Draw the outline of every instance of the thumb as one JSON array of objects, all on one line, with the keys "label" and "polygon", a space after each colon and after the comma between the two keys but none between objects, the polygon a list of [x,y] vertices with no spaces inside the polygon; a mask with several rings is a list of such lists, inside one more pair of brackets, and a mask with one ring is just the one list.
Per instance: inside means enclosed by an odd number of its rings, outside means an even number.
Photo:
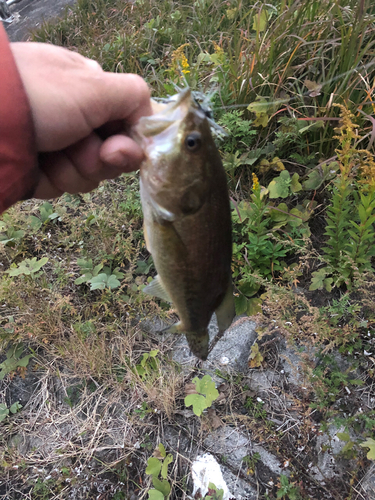
[{"label": "thumb", "polygon": [[142,116],[147,116],[152,114],[150,95],[149,89],[144,79],[137,75],[133,74],[127,74],[103,72],[100,77],[101,83],[100,93],[102,116],[100,112],[95,118],[101,122],[96,124],[93,128],[97,128],[106,123],[118,120],[124,120],[130,125],[136,124]]}]

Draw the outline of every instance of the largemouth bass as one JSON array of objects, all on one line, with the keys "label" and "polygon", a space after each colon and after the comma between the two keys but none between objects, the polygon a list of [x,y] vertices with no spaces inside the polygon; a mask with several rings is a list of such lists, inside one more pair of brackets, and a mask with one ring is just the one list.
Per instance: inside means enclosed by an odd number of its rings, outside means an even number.
[{"label": "largemouth bass", "polygon": [[174,304],[181,321],[169,330],[185,333],[190,348],[194,355],[203,360],[207,360],[209,343],[208,327],[212,314],[216,312],[220,335],[229,327],[235,314],[231,274],[231,254],[232,250],[230,205],[225,170],[211,134],[210,125],[204,112],[191,95],[191,91],[187,89],[174,96],[168,104],[160,105],[155,115],[141,118],[135,129],[135,136],[143,148],[146,158],[141,167],[141,198],[144,217],[144,233],[147,247],[153,258],[158,275],[143,291]]}]

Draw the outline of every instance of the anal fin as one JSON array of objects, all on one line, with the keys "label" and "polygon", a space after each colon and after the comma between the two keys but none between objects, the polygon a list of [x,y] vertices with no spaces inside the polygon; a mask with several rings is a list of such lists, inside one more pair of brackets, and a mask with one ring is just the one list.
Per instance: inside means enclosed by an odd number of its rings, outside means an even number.
[{"label": "anal fin", "polygon": [[152,282],[147,285],[143,290],[143,293],[150,294],[148,295],[154,296],[168,302],[172,302],[172,301],[168,293],[165,289],[163,285],[159,275],[157,275]]},{"label": "anal fin", "polygon": [[219,334],[223,333],[231,324],[235,315],[235,307],[233,293],[233,287],[231,282],[230,282],[223,300],[219,306],[215,311],[216,316],[219,330]]}]

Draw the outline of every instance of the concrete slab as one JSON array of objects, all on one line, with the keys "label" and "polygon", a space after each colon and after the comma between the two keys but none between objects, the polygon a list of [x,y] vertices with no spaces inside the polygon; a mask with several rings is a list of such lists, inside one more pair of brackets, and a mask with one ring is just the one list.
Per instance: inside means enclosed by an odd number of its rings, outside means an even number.
[{"label": "concrete slab", "polygon": [[41,26],[44,20],[55,18],[64,14],[66,8],[74,4],[77,0],[21,0],[21,1],[10,6],[10,10],[14,17],[12,24],[4,23],[5,28],[11,41],[24,41],[28,39],[31,31]]}]

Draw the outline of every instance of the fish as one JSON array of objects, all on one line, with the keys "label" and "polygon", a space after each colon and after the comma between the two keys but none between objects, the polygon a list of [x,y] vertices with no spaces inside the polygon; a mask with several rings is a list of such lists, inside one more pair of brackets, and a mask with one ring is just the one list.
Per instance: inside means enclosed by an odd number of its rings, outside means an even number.
[{"label": "fish", "polygon": [[209,351],[208,325],[215,311],[220,335],[229,327],[235,314],[231,271],[232,243],[231,213],[226,174],[212,135],[208,117],[198,102],[194,98],[189,87],[170,98],[168,102],[154,104],[155,114],[140,119],[134,130],[134,138],[142,147],[145,157],[140,169],[140,191],[144,222],[144,232],[147,249],[152,255],[157,274],[154,280],[144,288],[143,292],[172,303],[181,321],[167,331],[184,333],[192,353],[203,361],[207,359]]}]

